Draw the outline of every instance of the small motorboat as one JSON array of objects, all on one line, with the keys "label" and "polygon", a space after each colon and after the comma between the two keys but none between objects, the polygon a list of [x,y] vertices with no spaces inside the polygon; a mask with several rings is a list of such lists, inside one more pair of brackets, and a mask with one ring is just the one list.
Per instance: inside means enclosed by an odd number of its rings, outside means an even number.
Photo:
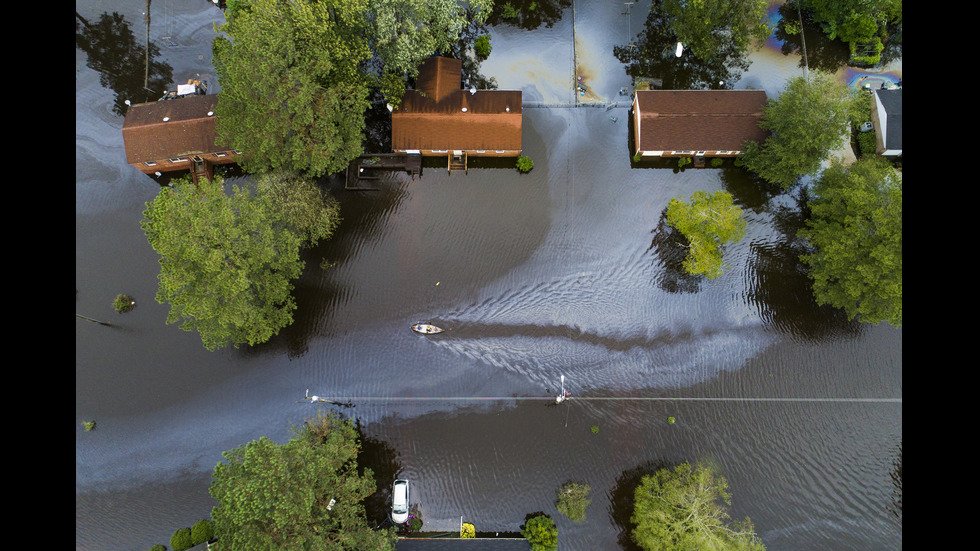
[{"label": "small motorboat", "polygon": [[435,334],[440,333],[445,330],[430,324],[422,323],[418,323],[412,326],[412,330],[418,333],[425,334]]}]

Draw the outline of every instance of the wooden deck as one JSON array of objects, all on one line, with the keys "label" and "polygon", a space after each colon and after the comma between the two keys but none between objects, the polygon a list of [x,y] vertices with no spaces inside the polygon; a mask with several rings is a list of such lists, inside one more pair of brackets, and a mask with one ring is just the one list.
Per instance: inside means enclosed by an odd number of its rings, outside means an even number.
[{"label": "wooden deck", "polygon": [[365,154],[353,160],[347,167],[345,189],[352,190],[376,190],[376,187],[365,187],[366,183],[381,179],[381,173],[388,172],[404,171],[412,176],[421,175],[422,165],[421,155],[400,153],[388,153],[386,154]]}]

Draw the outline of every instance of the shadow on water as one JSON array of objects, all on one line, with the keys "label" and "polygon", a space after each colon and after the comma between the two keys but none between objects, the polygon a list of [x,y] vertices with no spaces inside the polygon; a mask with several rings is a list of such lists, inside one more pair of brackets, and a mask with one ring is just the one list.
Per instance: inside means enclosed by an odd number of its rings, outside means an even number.
[{"label": "shadow on water", "polygon": [[388,520],[391,500],[391,485],[402,470],[403,466],[399,460],[399,455],[389,443],[367,435],[359,421],[357,425],[361,444],[361,451],[357,461],[363,475],[365,469],[370,469],[377,486],[376,492],[364,500],[365,511],[369,522],[372,526],[377,526]]},{"label": "shadow on water", "polygon": [[[161,98],[173,79],[172,66],[157,60],[160,56],[160,49],[153,42],[138,43],[128,21],[119,13],[102,13],[97,21],[89,21],[76,12],[75,41],[77,47],[88,55],[87,66],[99,73],[100,85],[114,92],[113,112],[121,116],[125,115],[127,107],[125,103],[127,99],[134,103],[154,101]],[[146,26],[150,25],[150,15],[146,14]]]},{"label": "shadow on water", "polygon": [[659,259],[662,269],[656,282],[658,287],[669,293],[697,293],[700,289],[703,276],[688,274],[683,267],[683,263],[688,253],[688,241],[682,234],[667,223],[665,210],[661,215],[657,226],[652,232],[654,236],[649,249]]}]

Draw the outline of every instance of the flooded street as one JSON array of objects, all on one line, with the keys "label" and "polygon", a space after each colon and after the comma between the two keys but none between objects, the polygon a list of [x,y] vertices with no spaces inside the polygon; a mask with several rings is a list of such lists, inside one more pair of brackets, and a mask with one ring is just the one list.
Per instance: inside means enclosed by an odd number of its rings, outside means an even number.
[{"label": "flooded street", "polygon": [[[344,191],[342,177],[329,180],[345,219],[334,238],[307,254],[307,268],[294,292],[298,306],[294,323],[265,346],[207,352],[198,335],[164,324],[169,307],[155,303],[159,264],[140,227],[141,213],[160,185],[125,162],[117,93],[104,85],[86,53],[76,48],[76,314],[112,322],[112,328],[76,319],[76,550],[145,550],[210,514],[209,477],[222,452],[263,436],[282,442],[318,407],[355,417],[366,435],[366,456],[384,488],[395,476],[412,480],[412,501],[421,504],[425,530],[454,530],[461,516],[479,531],[516,531],[527,513],[543,510],[557,522],[561,550],[633,549],[628,538],[633,489],[642,474],[683,461],[711,463],[730,482],[732,519],[750,518],[768,550],[901,549],[902,329],[848,323],[838,312],[816,306],[790,240],[801,222],[794,197],[766,194],[739,169],[632,168],[628,148],[628,76],[610,49],[641,29],[649,4],[637,3],[627,17],[622,2],[577,2],[553,26],[527,30],[502,25],[491,28],[493,51],[479,69],[505,89],[524,90],[523,153],[535,160],[532,172],[485,168],[453,173],[427,166],[419,179],[393,173],[370,192]],[[727,271],[714,281],[679,274],[677,252],[663,240],[662,215],[670,198],[721,189],[731,192],[749,221],[744,240],[726,250]],[[212,29],[223,13],[206,0],[171,0],[153,3],[150,37],[177,82],[200,73],[216,84],[210,60]],[[736,88],[760,88],[773,97],[799,69],[799,59],[771,47],[756,52]],[[119,11],[141,45],[146,28],[139,5],[113,0],[77,0],[75,12],[89,21]],[[586,523],[574,524],[555,510],[555,491],[569,479],[592,486]],[[576,77],[583,76],[599,107],[576,107]],[[119,292],[136,297],[137,309],[120,316],[110,305]],[[309,404],[302,397],[309,393],[357,404],[354,408]],[[408,328],[422,320],[448,329],[441,335],[419,336]],[[561,375],[573,399],[555,406]],[[99,423],[91,433],[80,427],[88,419]]]}]

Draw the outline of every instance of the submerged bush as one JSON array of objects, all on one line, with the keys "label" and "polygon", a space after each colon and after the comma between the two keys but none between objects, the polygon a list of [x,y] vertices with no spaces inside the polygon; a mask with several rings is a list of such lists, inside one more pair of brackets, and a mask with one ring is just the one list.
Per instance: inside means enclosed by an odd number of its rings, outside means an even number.
[{"label": "submerged bush", "polygon": [[214,524],[209,520],[203,519],[195,523],[191,529],[191,538],[193,545],[198,545],[207,542],[213,538],[215,533]]},{"label": "submerged bush", "polygon": [[135,299],[128,295],[120,294],[113,300],[113,307],[117,313],[122,313],[127,312],[135,308]]},{"label": "submerged bush", "polygon": [[587,497],[591,487],[587,485],[570,482],[562,486],[558,492],[556,506],[559,512],[575,522],[580,522],[584,521],[586,517],[585,511],[591,500]]},{"label": "submerged bush", "polygon": [[475,538],[475,526],[471,523],[463,523],[460,535],[461,538]]},{"label": "submerged bush", "polygon": [[490,41],[490,37],[487,35],[482,35],[477,38],[474,45],[474,49],[476,53],[479,57],[484,58],[488,57],[491,52],[492,48]]},{"label": "submerged bush", "polygon": [[530,514],[526,519],[525,525],[521,527],[521,533],[527,540],[530,545],[531,551],[554,551],[558,549],[557,528],[554,522],[549,516],[542,512]]},{"label": "submerged bush", "polygon": [[530,172],[533,168],[533,161],[528,157],[523,155],[518,157],[516,164],[517,169],[522,173],[526,173]]},{"label": "submerged bush", "polygon": [[171,537],[170,544],[172,551],[184,551],[194,546],[193,545],[190,528],[182,528],[175,531]]}]

